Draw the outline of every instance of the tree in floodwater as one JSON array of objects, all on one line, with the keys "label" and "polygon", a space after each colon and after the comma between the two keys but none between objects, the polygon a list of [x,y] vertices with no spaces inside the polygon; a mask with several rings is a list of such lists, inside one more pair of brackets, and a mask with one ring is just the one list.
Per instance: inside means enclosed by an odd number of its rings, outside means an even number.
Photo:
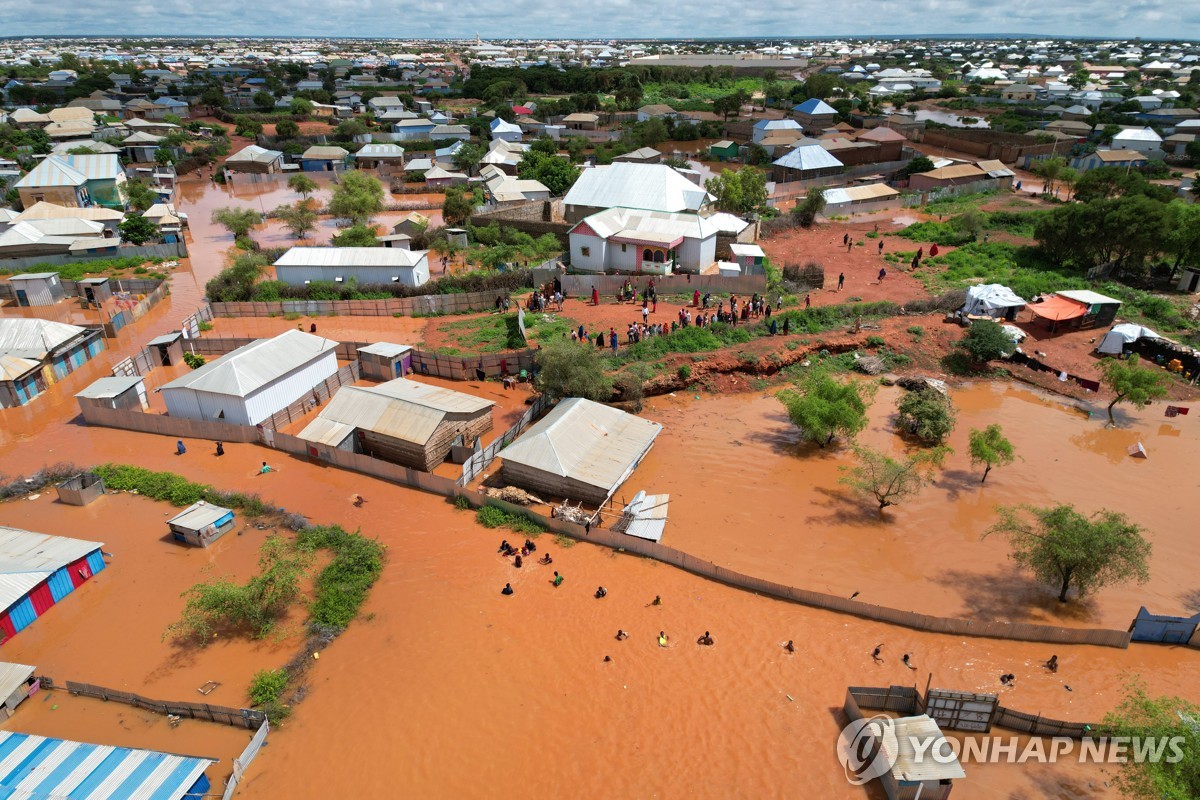
[{"label": "tree in floodwater", "polygon": [[1000,519],[983,535],[1000,534],[1008,536],[1012,549],[1009,557],[1021,566],[1031,570],[1039,581],[1059,587],[1059,602],[1066,602],[1073,584],[1082,597],[1103,586],[1133,580],[1144,584],[1149,578],[1148,561],[1153,546],[1142,535],[1142,529],[1117,511],[1101,510],[1090,516],[1085,516],[1068,504],[1049,507],[999,507]]},{"label": "tree in floodwater", "polygon": [[953,406],[948,396],[929,385],[914,391],[906,393],[898,402],[897,428],[926,444],[941,444],[954,428],[956,417]]},{"label": "tree in floodwater", "polygon": [[786,409],[790,419],[801,431],[804,438],[818,444],[822,449],[830,444],[838,434],[852,440],[867,424],[867,409],[872,398],[871,386],[853,381],[839,382],[824,371],[814,371],[795,389],[782,391],[777,396]]},{"label": "tree in floodwater", "polygon": [[854,446],[855,466],[841,468],[844,474],[840,481],[858,495],[875,499],[881,516],[886,507],[897,505],[904,500],[916,496],[930,479],[930,473],[942,464],[945,457],[954,451],[945,446],[938,446],[900,460],[894,459],[884,453],[867,447]]},{"label": "tree in floodwater", "polygon": [[985,482],[990,470],[996,466],[1005,466],[1012,463],[1015,459],[1014,445],[1004,436],[1000,424],[992,424],[983,429],[972,429],[969,434],[969,448],[971,464],[984,466],[984,472],[981,478],[981,483]]},{"label": "tree in floodwater", "polygon": [[1165,743],[1163,758],[1128,758],[1118,765],[1114,781],[1122,796],[1134,800],[1191,800],[1200,796],[1200,706],[1182,698],[1166,696],[1151,697],[1140,680],[1134,679],[1127,688],[1125,698],[1101,723],[1101,734],[1111,737],[1132,737],[1159,747],[1158,742]]},{"label": "tree in floodwater", "polygon": [[1102,381],[1115,395],[1107,408],[1110,424],[1116,426],[1113,410],[1114,406],[1121,402],[1129,402],[1139,409],[1143,408],[1153,400],[1165,396],[1167,392],[1167,376],[1162,372],[1151,368],[1141,367],[1138,355],[1131,355],[1124,361],[1111,358],[1104,359],[1101,364]]}]

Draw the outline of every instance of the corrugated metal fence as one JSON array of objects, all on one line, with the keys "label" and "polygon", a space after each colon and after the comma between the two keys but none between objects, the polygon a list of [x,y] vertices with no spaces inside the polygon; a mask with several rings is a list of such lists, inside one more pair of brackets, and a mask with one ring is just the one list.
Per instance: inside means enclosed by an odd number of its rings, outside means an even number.
[{"label": "corrugated metal fence", "polygon": [[313,386],[310,394],[277,412],[261,423],[262,427],[274,430],[302,418],[313,408],[320,405],[330,398],[342,385],[355,383],[361,376],[359,361],[354,361],[340,369],[329,378]]},{"label": "corrugated metal fence", "polygon": [[[693,276],[673,275],[654,278],[656,293],[661,297],[668,295],[685,295],[690,297],[695,291],[723,294],[745,294],[762,293],[766,291],[766,275],[744,275],[737,277],[724,277],[713,275]],[[632,282],[639,296],[642,289],[649,284],[646,276],[568,274],[561,276],[564,295],[589,299],[594,285],[604,302],[610,302],[628,279]]]},{"label": "corrugated metal fence", "polygon": [[96,698],[106,701],[118,702],[165,715],[171,715],[194,719],[207,720],[250,729],[260,729],[266,721],[266,716],[263,712],[251,709],[240,709],[215,705],[183,702],[152,700],[133,693],[82,683],[66,681],[66,689],[73,694]]},{"label": "corrugated metal fence", "polygon": [[516,424],[505,431],[503,435],[476,453],[463,464],[462,475],[458,480],[458,485],[465,487],[480,474],[487,469],[499,454],[501,450],[509,445],[551,405],[545,395],[538,395],[532,404],[526,410]]},{"label": "corrugated metal fence", "polygon": [[234,759],[232,773],[227,782],[222,798],[224,800],[231,800],[244,776],[245,771],[264,745],[269,731],[269,721],[264,719],[261,726],[240,756]]},{"label": "corrugated metal fence", "polygon": [[495,309],[496,299],[509,297],[509,290],[491,290],[476,292],[428,295],[370,300],[289,300],[270,302],[215,302],[210,305],[215,317],[262,317],[298,314],[309,316],[333,315],[344,316],[427,316],[468,313]]}]

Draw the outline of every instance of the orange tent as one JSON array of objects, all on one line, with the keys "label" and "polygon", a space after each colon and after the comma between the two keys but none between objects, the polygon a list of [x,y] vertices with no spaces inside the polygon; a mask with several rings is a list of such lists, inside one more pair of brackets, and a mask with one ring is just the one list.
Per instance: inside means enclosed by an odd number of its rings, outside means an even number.
[{"label": "orange tent", "polygon": [[1033,314],[1048,320],[1057,321],[1072,319],[1084,316],[1088,311],[1088,306],[1079,303],[1059,295],[1054,295],[1045,298],[1041,303],[1029,303],[1028,307]]}]

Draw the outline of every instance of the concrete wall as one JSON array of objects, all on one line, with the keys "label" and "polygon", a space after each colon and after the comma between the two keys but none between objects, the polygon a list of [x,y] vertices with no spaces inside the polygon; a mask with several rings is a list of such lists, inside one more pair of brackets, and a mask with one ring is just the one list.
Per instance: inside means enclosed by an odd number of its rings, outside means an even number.
[{"label": "concrete wall", "polygon": [[[654,277],[656,290],[659,295],[678,294],[690,295],[695,291],[723,294],[744,294],[763,293],[766,289],[766,275],[728,278],[717,276],[680,276]],[[602,296],[602,303],[613,297],[630,276],[582,275],[569,274],[561,276],[564,293],[570,296],[589,298],[594,285]],[[645,276],[632,279],[638,291],[649,282]]]},{"label": "concrete wall", "polygon": [[[334,283],[336,278],[342,278],[342,284],[348,283],[353,277],[360,286],[369,285],[389,285],[396,284],[412,287],[420,286],[429,281],[428,257],[423,255],[413,268],[364,266],[355,265],[342,267],[308,266],[278,266],[274,268],[277,279],[291,286],[303,286],[308,282],[327,282]],[[393,281],[394,276],[400,280]]]}]

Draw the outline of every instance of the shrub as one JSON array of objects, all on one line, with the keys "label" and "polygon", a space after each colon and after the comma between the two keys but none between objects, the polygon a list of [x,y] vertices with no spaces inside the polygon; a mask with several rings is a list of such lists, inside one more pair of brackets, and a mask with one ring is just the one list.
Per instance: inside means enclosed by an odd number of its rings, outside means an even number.
[{"label": "shrub", "polygon": [[287,686],[289,677],[286,669],[277,669],[275,670],[260,670],[253,676],[248,693],[252,706],[261,706],[278,702]]},{"label": "shrub", "polygon": [[193,369],[197,369],[205,364],[206,360],[203,356],[189,352],[183,353],[183,359],[186,365]]},{"label": "shrub", "polygon": [[949,398],[935,389],[926,387],[906,394],[899,400],[897,425],[900,429],[927,444],[941,444],[953,429],[955,422],[955,414]]},{"label": "shrub", "polygon": [[492,505],[486,505],[479,508],[476,513],[477,522],[487,528],[506,528],[517,533],[533,536],[539,535],[545,531],[543,527],[524,515],[513,513]]},{"label": "shrub", "polygon": [[692,373],[691,366],[684,364],[686,365],[680,365],[677,371],[678,377],[682,380],[686,381],[690,379]]},{"label": "shrub", "polygon": [[310,607],[310,623],[344,629],[354,619],[383,568],[384,546],[357,533],[349,533],[338,526],[305,528],[297,535],[297,547],[308,550],[320,548],[332,550],[335,558],[319,575],[316,582],[316,595]]},{"label": "shrub", "polygon": [[875,335],[869,335],[866,340],[866,346],[870,348],[877,348],[882,347],[887,343],[883,337]]},{"label": "shrub", "polygon": [[457,510],[471,510],[471,503],[468,497],[464,495],[457,495],[454,500],[454,505]]}]

